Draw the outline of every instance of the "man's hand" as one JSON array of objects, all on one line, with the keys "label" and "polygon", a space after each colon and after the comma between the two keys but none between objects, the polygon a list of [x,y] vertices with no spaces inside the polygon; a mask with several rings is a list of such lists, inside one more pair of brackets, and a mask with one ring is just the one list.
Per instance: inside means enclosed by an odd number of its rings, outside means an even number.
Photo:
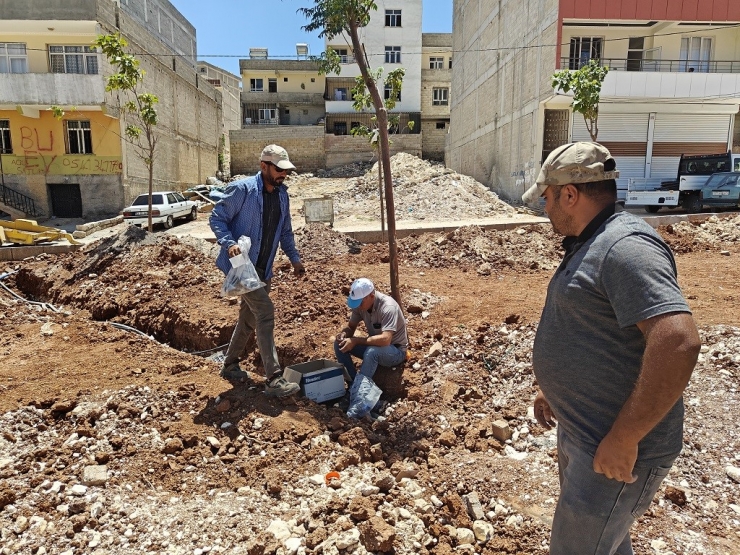
[{"label": "man's hand", "polygon": [[237,243],[233,245],[228,248],[228,256],[231,258],[240,254],[241,254],[241,250]]},{"label": "man's hand", "polygon": [[346,337],[340,340],[338,338],[339,348],[341,352],[346,353],[352,350],[357,343],[356,338],[351,337],[346,339]]},{"label": "man's hand", "polygon": [[627,483],[633,483],[637,478],[632,472],[637,458],[638,450],[638,444],[632,441],[619,438],[614,434],[610,432],[604,437],[599,446],[594,457],[593,468],[596,473],[604,474],[608,478]]},{"label": "man's hand", "polygon": [[534,401],[534,414],[537,421],[540,425],[549,430],[556,425],[555,419],[549,404],[545,398],[543,392],[539,390]]},{"label": "man's hand", "polygon": [[301,275],[305,274],[305,268],[301,262],[295,262],[297,263],[292,263],[294,274],[295,275]]}]

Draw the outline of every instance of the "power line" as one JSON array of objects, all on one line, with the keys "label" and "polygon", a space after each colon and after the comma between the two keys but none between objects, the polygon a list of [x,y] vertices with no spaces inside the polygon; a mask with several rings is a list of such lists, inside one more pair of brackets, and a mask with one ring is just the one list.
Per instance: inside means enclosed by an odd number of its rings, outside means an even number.
[{"label": "power line", "polygon": [[[477,52],[499,52],[568,46],[568,43],[543,44],[505,47],[481,48],[474,48],[459,50],[450,49],[453,54],[463,54]],[[691,34],[708,32],[706,28],[689,30],[641,35],[636,35],[614,38],[604,38],[601,42],[612,42],[623,41],[636,38],[649,38]],[[160,57],[188,57],[183,54],[175,52],[160,53],[152,52],[130,52],[133,56]],[[229,58],[250,59],[249,54],[196,54],[197,59],[210,58]],[[740,27],[740,23],[724,25],[711,25],[709,29],[713,31]],[[266,60],[275,59],[298,60],[295,54],[290,55],[272,55]],[[385,57],[385,51],[375,53],[366,53],[366,57]],[[403,54],[412,55],[422,55],[424,51],[404,51]],[[94,53],[67,53],[57,53],[56,55],[89,55]],[[34,51],[47,52],[48,49],[26,48],[27,51]],[[310,57],[307,61],[311,61]]]}]

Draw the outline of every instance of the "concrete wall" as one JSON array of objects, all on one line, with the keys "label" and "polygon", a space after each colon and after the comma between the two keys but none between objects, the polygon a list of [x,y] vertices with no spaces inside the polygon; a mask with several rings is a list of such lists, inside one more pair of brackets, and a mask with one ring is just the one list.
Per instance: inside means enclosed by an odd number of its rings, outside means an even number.
[{"label": "concrete wall", "polygon": [[[178,63],[176,56],[173,70],[173,58],[166,56],[138,56],[141,66],[146,72],[143,89],[159,97],[158,111],[159,121],[156,129],[158,140],[154,169],[154,189],[182,189],[205,182],[206,177],[214,175],[218,168],[218,144],[223,128],[221,102],[221,94],[204,79],[200,79],[190,64]],[[101,33],[110,33],[119,30],[129,41],[130,50],[136,52],[162,52],[162,45],[158,37],[151,34],[134,18],[120,13],[118,18],[119,29],[115,28],[115,11],[106,15],[112,19],[101,18]],[[148,171],[136,148],[125,142],[124,157],[124,204],[148,189]],[[103,73],[108,74],[111,70],[104,61]],[[112,96],[108,104],[115,103]]]},{"label": "concrete wall", "polygon": [[[423,120],[421,125],[422,147],[422,154],[423,158],[433,160],[444,161],[446,139],[449,127],[449,121],[439,120],[439,122],[434,120]],[[437,122],[445,127],[441,129],[437,128]]]},{"label": "concrete wall", "polygon": [[[362,137],[344,136],[339,136],[327,134],[325,138],[326,160],[325,168],[331,168],[359,161],[371,161],[375,154],[367,139]],[[391,135],[391,155],[400,152],[406,152],[421,157],[422,153],[421,134]]]},{"label": "concrete wall", "polygon": [[97,0],[76,0],[72,2],[65,0],[0,0],[0,15],[2,19],[13,20],[88,20],[95,16]]},{"label": "concrete wall", "polygon": [[290,159],[300,172],[315,171],[324,167],[324,130],[322,126],[252,126],[246,129],[230,131],[231,153],[231,175],[250,175],[257,172],[259,168],[259,159],[262,149],[269,144],[277,144],[285,148],[288,152]]},{"label": "concrete wall", "polygon": [[122,12],[133,18],[150,33],[160,39],[160,53],[162,43],[184,58],[191,68],[195,68],[197,51],[195,27],[167,0],[120,0],[119,4]]},{"label": "concrete wall", "polygon": [[455,0],[453,6],[453,50],[456,54],[452,69],[450,134],[446,159],[448,166],[487,184],[504,197],[518,198],[533,180],[539,163],[541,138],[537,134],[540,102],[551,95],[550,77],[555,69],[558,0],[535,0],[528,2],[513,0]]},{"label": "concrete wall", "polygon": [[[360,161],[370,161],[375,154],[365,138],[324,134],[323,126],[253,126],[248,128],[230,132],[232,159],[232,175],[251,175],[259,169],[259,157],[262,150],[268,144],[275,143],[286,148],[292,161],[299,172],[314,171],[319,169],[335,167]],[[418,156],[422,154],[422,139],[420,134],[414,135],[392,135],[391,153],[406,152]]]}]

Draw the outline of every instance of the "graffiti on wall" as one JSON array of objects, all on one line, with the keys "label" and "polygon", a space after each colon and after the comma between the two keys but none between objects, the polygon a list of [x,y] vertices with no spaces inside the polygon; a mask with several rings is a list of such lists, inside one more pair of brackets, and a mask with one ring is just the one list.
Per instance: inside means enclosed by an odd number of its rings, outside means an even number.
[{"label": "graffiti on wall", "polygon": [[123,165],[121,156],[99,156],[92,154],[54,154],[55,137],[51,130],[41,130],[22,125],[20,129],[20,148],[22,154],[2,155],[2,163],[3,173],[14,175],[95,175],[102,174],[107,175],[123,173]]}]

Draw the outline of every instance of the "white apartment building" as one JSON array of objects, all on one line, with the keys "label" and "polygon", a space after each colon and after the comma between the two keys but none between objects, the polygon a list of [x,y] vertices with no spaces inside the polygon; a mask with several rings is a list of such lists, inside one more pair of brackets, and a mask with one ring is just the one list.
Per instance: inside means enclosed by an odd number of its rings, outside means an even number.
[{"label": "white apartment building", "polygon": [[[385,74],[402,66],[406,70],[400,98],[393,111],[401,115],[401,128],[411,119],[416,121],[416,133],[420,132],[418,118],[421,111],[422,41],[422,0],[380,0],[376,2],[378,9],[372,13],[369,24],[360,30],[359,38],[365,49],[372,69],[382,67]],[[339,36],[325,43],[342,57],[341,74],[327,74],[326,107],[328,133],[347,134],[354,123],[362,121],[361,115],[354,111],[350,92],[360,71],[355,60],[350,38],[346,36]],[[381,90],[387,95],[390,91],[381,85]]]}]

